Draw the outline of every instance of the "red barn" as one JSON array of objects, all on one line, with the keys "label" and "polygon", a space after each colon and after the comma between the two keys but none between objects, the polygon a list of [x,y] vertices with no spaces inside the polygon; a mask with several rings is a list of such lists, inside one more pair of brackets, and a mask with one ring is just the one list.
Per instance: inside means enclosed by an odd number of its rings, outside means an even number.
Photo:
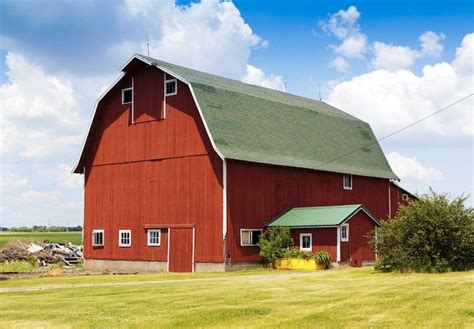
[{"label": "red barn", "polygon": [[[140,55],[136,55],[123,66],[121,77],[98,99],[92,121],[74,173],[85,174],[84,244],[86,268],[118,270],[219,271],[246,266],[261,261],[256,244],[260,233],[270,221],[291,208],[345,205],[360,205],[355,215],[332,227],[318,229],[312,237],[312,244],[323,248],[339,248],[339,253],[333,253],[335,261],[369,262],[375,258],[366,245],[359,243],[361,257],[351,254],[340,239],[340,234],[347,234],[349,241],[359,239],[363,231],[381,219],[389,218],[397,211],[398,203],[391,181],[396,179],[369,125],[362,121],[325,103],[189,69]],[[362,227],[341,232],[340,225],[347,224]]]}]

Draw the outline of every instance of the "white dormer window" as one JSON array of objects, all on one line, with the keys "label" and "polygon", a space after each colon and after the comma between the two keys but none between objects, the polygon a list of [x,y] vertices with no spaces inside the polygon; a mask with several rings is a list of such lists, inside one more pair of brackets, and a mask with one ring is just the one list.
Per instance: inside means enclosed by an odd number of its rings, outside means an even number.
[{"label": "white dormer window", "polygon": [[165,80],[165,96],[172,96],[177,94],[177,80],[175,79],[171,79],[169,80]]},{"label": "white dormer window", "polygon": [[122,104],[129,104],[133,102],[133,88],[127,88],[122,90]]},{"label": "white dormer window", "polygon": [[344,174],[343,177],[343,188],[346,190],[352,190],[352,175],[346,174]]}]

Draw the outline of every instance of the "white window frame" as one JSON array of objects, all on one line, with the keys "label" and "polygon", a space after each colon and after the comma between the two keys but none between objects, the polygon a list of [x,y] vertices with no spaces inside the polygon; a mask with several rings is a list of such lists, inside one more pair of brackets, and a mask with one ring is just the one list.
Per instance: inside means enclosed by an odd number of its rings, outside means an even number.
[{"label": "white window frame", "polygon": [[[349,240],[349,224],[342,224],[341,227],[340,234],[341,236],[340,235],[341,242],[348,242]],[[344,239],[343,234],[343,228],[345,228],[346,232],[346,236]]]},{"label": "white window frame", "polygon": [[[128,104],[132,104],[133,102],[134,95],[133,94],[133,87],[128,87],[130,88],[126,88],[122,89],[121,97],[122,101],[121,104],[123,105]],[[127,91],[130,90],[132,91],[132,100],[129,102],[124,102],[124,95],[125,91]]]},{"label": "white window frame", "polygon": [[[148,229],[147,232],[147,245],[150,246],[160,246],[161,244],[161,229]],[[153,232],[154,233],[158,232],[158,238],[159,242],[158,243],[150,242],[150,237],[152,236],[149,234]]]},{"label": "white window frame", "polygon": [[[96,229],[92,231],[92,246],[104,246],[105,242],[105,234],[103,229]],[[96,244],[95,241],[95,234],[102,234],[102,244]]]},{"label": "white window frame", "polygon": [[262,229],[240,229],[240,242],[241,246],[250,247],[254,247],[259,245],[255,244],[251,244],[251,236],[250,239],[250,244],[244,244],[242,240],[243,232],[246,231],[250,232],[250,234],[255,231],[262,233]]},{"label": "white window frame", "polygon": [[[343,188],[346,190],[352,190],[353,184],[353,178],[351,174],[343,174]],[[350,178],[350,186],[346,186],[345,181],[346,183],[346,177],[349,176]]]},{"label": "white window frame", "polygon": [[[131,247],[132,241],[132,234],[131,230],[119,230],[119,236],[118,234],[119,240],[119,247]],[[129,233],[129,242],[128,244],[124,243],[122,243],[122,234],[125,233]]]},{"label": "white window frame", "polygon": [[[300,236],[300,244],[299,246],[301,251],[307,251],[311,252],[312,250],[312,233],[301,233]],[[303,248],[303,239],[305,236],[309,236],[309,241],[310,247],[308,248]]]},{"label": "white window frame", "polygon": [[409,197],[408,194],[404,193],[402,195],[402,201],[409,201]]},{"label": "white window frame", "polygon": [[[178,86],[177,79],[167,79],[169,80],[165,80],[164,89],[165,98],[166,97],[176,95],[177,95],[178,91]],[[167,93],[167,84],[171,82],[174,82],[175,86],[175,92],[173,93]]]}]

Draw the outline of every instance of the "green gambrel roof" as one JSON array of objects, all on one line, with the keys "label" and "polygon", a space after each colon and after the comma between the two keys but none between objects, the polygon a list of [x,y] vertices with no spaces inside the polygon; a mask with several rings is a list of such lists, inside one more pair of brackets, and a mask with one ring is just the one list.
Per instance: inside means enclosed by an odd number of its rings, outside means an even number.
[{"label": "green gambrel roof", "polygon": [[271,227],[275,227],[280,226],[297,228],[300,227],[318,227],[337,226],[343,223],[350,218],[356,213],[363,210],[377,225],[380,225],[376,219],[360,204],[355,205],[328,206],[318,207],[310,207],[292,208],[275,219],[266,226]]},{"label": "green gambrel roof", "polygon": [[295,167],[366,176],[393,179],[398,179],[391,169],[369,125],[354,117],[323,102],[294,95],[186,68],[141,55],[137,55],[153,65],[166,70],[189,82],[193,90],[215,145],[225,158],[268,164]]}]

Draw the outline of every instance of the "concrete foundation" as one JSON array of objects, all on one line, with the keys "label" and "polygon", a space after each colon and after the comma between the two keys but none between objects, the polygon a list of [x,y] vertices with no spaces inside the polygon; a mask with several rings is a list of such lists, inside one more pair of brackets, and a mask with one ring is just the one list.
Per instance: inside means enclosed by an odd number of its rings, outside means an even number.
[{"label": "concrete foundation", "polygon": [[225,264],[223,263],[195,263],[195,272],[225,272],[226,268]]},{"label": "concrete foundation", "polygon": [[149,261],[136,261],[114,260],[84,259],[83,269],[90,271],[111,272],[167,272],[167,262]]},{"label": "concrete foundation", "polygon": [[[137,261],[115,260],[84,259],[83,268],[88,271],[109,272],[167,272],[167,262],[149,261]],[[224,263],[195,263],[195,272],[222,272],[226,271],[226,267]]]},{"label": "concrete foundation", "polygon": [[248,269],[253,269],[257,268],[262,267],[262,263],[258,262],[240,262],[238,263],[230,263],[226,264],[226,266],[225,270],[228,271],[236,271]]}]

